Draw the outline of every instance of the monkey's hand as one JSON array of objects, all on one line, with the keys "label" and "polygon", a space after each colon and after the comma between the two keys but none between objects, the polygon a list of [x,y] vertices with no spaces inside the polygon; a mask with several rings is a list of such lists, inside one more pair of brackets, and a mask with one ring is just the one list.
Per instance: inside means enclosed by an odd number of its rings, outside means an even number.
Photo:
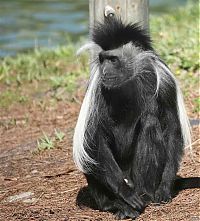
[{"label": "monkey's hand", "polygon": [[142,200],[134,190],[134,189],[127,184],[125,180],[124,183],[121,184],[117,194],[118,195],[129,205],[134,209],[140,212],[141,213],[144,209],[145,206],[143,201]]},{"label": "monkey's hand", "polygon": [[115,213],[116,219],[122,220],[123,219],[127,219],[132,218],[130,219],[134,220],[141,214],[135,210],[134,210],[129,207],[123,207],[123,208]]}]

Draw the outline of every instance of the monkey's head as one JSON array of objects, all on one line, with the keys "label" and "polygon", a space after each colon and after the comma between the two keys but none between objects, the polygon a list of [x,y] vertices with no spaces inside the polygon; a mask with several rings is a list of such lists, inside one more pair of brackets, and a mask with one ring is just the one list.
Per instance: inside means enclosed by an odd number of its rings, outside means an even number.
[{"label": "monkey's head", "polygon": [[134,63],[135,57],[139,52],[140,54],[140,48],[138,47],[134,47],[131,42],[121,47],[115,49],[109,50],[102,50],[99,54],[99,66],[101,81],[104,86],[109,89],[118,87],[122,86],[122,85],[133,77],[134,77]]},{"label": "monkey's head", "polygon": [[134,69],[134,62],[137,56],[141,51],[145,51],[152,50],[150,38],[146,31],[142,29],[136,24],[123,24],[121,20],[116,18],[112,18],[114,19],[105,20],[104,23],[99,23],[94,27],[92,35],[92,40],[102,49],[98,55],[98,61],[100,72],[102,84],[109,89],[119,87],[128,80],[133,77]]}]

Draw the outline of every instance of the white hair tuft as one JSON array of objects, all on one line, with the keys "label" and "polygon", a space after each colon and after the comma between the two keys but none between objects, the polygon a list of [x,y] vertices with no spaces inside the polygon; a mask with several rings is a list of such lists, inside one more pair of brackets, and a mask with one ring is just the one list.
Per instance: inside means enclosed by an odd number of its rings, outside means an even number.
[{"label": "white hair tuft", "polygon": [[162,84],[162,81],[168,81],[167,77],[166,75],[160,75],[162,72],[163,74],[163,71],[169,75],[173,80],[176,86],[177,102],[177,108],[182,134],[185,148],[186,147],[190,146],[190,150],[192,148],[191,143],[191,129],[190,124],[185,107],[183,98],[181,90],[178,82],[173,74],[165,64],[158,58],[155,60],[157,65],[154,65],[156,72],[157,77],[159,74],[159,78],[157,78],[157,87],[159,90],[159,85]]},{"label": "white hair tuft", "polygon": [[[73,140],[73,157],[76,165],[81,171],[86,173],[90,172],[90,164],[97,164],[97,162],[89,156],[84,147],[90,148],[87,143],[84,137],[86,128],[90,114],[91,114],[95,111],[94,106],[95,93],[97,89],[98,85],[99,75],[99,69],[97,63],[92,63],[91,74],[88,88],[82,104],[77,123],[75,129]],[[145,51],[147,52],[142,52],[138,54],[136,59],[141,61],[146,58],[149,58],[151,61],[155,71],[157,82],[155,94],[158,95],[160,87],[165,87],[165,83],[171,84],[174,82],[176,86],[177,102],[177,110],[181,127],[183,140],[185,146],[191,146],[191,133],[190,124],[187,115],[184,103],[182,94],[178,83],[175,77],[169,69],[159,58],[156,54],[150,51]],[[79,54],[86,50],[93,50],[93,57],[97,57],[98,53],[102,50],[100,46],[92,42],[85,45],[78,50],[78,54]],[[127,47],[130,48],[130,44],[128,44]],[[135,64],[137,65],[137,61]]]},{"label": "white hair tuft", "polygon": [[[84,147],[85,144],[87,147],[87,143],[84,137],[86,127],[90,113],[92,113],[94,107],[93,102],[94,104],[95,91],[96,91],[99,72],[99,70],[96,64],[93,64],[91,68],[91,75],[89,80],[89,84],[82,104],[77,122],[75,129],[73,140],[73,156],[76,166],[83,172],[87,172],[87,174],[90,170],[89,164],[96,164],[96,162],[89,156]],[[96,54],[103,49],[99,46],[93,42],[89,42],[81,47],[77,52],[77,55],[79,55],[86,50],[93,50]],[[90,148],[89,145],[88,148]]]},{"label": "white hair tuft", "polygon": [[[88,120],[88,118],[90,114],[93,110],[93,106],[94,94],[96,90],[97,83],[99,73],[98,74],[98,69],[92,73],[94,73],[91,77],[89,85],[85,96],[81,107],[77,123],[75,129],[73,140],[73,156],[76,166],[83,172],[87,172],[91,169],[87,166],[88,162],[90,164],[96,164],[96,163],[87,153],[84,147],[84,145],[88,146],[87,145],[85,138],[84,139],[85,130]],[[89,145],[88,148],[90,148]]]}]

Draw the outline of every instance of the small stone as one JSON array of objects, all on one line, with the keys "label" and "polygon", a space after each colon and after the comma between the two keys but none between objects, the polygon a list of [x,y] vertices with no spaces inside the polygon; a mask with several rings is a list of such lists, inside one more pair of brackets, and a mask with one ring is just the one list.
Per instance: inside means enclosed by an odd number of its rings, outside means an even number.
[{"label": "small stone", "polygon": [[31,171],[32,174],[34,174],[38,173],[38,170],[34,169],[36,170]]},{"label": "small stone", "polygon": [[21,201],[28,199],[33,198],[31,197],[35,194],[31,192],[24,192],[13,196],[8,197],[7,200],[9,202],[13,202],[23,200]]},{"label": "small stone", "polygon": [[26,175],[26,178],[31,178],[31,175]]}]

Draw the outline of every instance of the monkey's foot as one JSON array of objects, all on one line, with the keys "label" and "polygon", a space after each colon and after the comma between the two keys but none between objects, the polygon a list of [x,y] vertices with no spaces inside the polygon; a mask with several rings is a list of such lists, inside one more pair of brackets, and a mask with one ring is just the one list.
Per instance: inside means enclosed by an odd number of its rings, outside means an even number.
[{"label": "monkey's foot", "polygon": [[154,201],[156,203],[163,204],[168,203],[172,201],[172,198],[170,190],[164,187],[165,188],[158,188],[158,189],[155,194]]},{"label": "monkey's foot", "polygon": [[120,219],[126,219],[131,218],[133,220],[137,218],[140,214],[140,213],[136,211],[131,208],[130,207],[127,211],[127,208],[116,212],[115,215],[116,215],[116,219],[122,220]]}]

